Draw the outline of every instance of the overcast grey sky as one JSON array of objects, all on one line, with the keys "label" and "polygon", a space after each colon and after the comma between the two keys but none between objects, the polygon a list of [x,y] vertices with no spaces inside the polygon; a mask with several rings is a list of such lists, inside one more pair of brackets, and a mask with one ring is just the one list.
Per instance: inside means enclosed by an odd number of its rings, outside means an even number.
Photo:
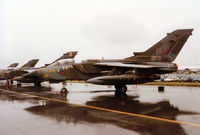
[{"label": "overcast grey sky", "polygon": [[175,62],[181,65],[194,65],[200,63],[199,53],[200,49],[200,0],[0,0],[0,68],[3,68],[14,62],[19,62],[21,65],[33,58],[39,58],[40,60],[37,66],[41,66],[46,63],[50,63],[66,52],[75,50],[79,51],[77,58],[75,59],[79,61],[89,58],[123,58],[131,56],[134,51],[144,51],[165,36],[167,32],[171,32],[176,29],[183,28],[194,28],[193,35],[188,40]]}]

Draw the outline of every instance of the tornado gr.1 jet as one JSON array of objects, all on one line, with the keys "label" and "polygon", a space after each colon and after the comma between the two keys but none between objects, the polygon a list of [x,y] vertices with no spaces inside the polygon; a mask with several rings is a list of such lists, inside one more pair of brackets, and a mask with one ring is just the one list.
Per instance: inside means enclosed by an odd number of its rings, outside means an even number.
[{"label": "tornado gr.1 jet", "polygon": [[[43,70],[44,71],[49,71],[45,73],[49,74],[47,73],[52,73],[52,74],[56,71],[54,70],[63,66],[63,65],[65,66],[69,66],[73,64],[75,64],[74,58],[77,54],[79,52],[75,51],[72,51],[68,52],[64,54],[60,57],[51,63],[49,64],[45,64],[45,66],[35,69],[31,72],[30,71],[31,75],[29,73],[22,76],[15,77],[14,80],[18,81],[16,82],[25,83],[34,83],[35,86],[41,86],[41,82],[48,81],[51,83],[55,83],[59,81],[50,80],[46,79],[46,76],[45,78],[41,77],[40,76],[40,75],[37,76],[33,75],[32,77],[32,73],[36,73],[35,72]],[[58,62],[62,60],[63,60],[62,62]],[[49,75],[44,75],[47,76]]]},{"label": "tornado gr.1 jet", "polygon": [[12,84],[12,78],[17,76],[21,76],[20,75],[28,73],[29,72],[25,71],[31,69],[38,63],[39,59],[33,59],[29,61],[25,64],[19,68],[14,68],[12,67],[17,67],[19,63],[14,63],[10,65],[8,69],[4,70],[1,70],[0,73],[0,80],[7,80],[7,84],[9,85],[9,81],[10,79]]},{"label": "tornado gr.1 jet", "polygon": [[173,62],[192,33],[193,29],[178,29],[169,34],[150,48],[143,52],[134,53],[134,56],[129,57],[124,59],[112,60],[103,60],[99,59],[95,60],[87,60],[81,63],[69,65],[64,65],[53,67],[43,68],[30,73],[26,74],[26,78],[34,78],[37,80],[47,80],[51,82],[63,82],[67,80],[84,80],[90,83],[104,85],[114,85],[116,89],[116,92],[126,92],[127,90],[126,85],[131,84],[138,84],[153,81],[160,78],[160,75],[163,74],[177,71],[177,65]]},{"label": "tornado gr.1 jet", "polygon": [[7,68],[8,69],[0,69],[0,71],[3,71],[4,70],[16,68],[19,64],[20,63],[14,63],[10,64]]},{"label": "tornado gr.1 jet", "polygon": [[[8,69],[0,69],[0,75],[2,71],[3,72],[14,70],[19,64],[20,63],[18,63],[14,63],[10,64],[7,68]],[[0,80],[1,80],[1,79],[0,78]]]}]

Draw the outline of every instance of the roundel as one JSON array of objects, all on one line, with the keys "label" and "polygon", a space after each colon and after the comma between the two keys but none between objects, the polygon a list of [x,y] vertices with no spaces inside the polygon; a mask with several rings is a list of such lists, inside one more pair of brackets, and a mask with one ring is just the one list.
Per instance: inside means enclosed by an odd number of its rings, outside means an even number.
[{"label": "roundel", "polygon": [[64,71],[62,70],[59,71],[60,75],[64,75]]}]

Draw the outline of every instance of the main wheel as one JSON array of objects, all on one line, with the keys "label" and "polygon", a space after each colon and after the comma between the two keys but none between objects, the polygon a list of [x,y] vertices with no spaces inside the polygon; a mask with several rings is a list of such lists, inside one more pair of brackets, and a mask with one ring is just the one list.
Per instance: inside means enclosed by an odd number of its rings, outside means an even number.
[{"label": "main wheel", "polygon": [[125,93],[126,93],[127,89],[128,88],[124,85],[115,85],[116,92]]},{"label": "main wheel", "polygon": [[128,88],[124,85],[120,87],[120,92],[122,93],[126,93],[127,89]]}]

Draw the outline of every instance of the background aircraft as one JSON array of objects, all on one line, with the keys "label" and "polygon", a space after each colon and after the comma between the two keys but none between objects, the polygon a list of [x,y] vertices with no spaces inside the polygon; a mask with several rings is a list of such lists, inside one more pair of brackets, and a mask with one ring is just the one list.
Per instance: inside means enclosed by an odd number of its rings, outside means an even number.
[{"label": "background aircraft", "polygon": [[52,67],[43,68],[27,74],[22,78],[18,78],[18,81],[25,78],[28,80],[36,80],[39,82],[45,81],[54,82],[63,82],[67,80],[84,80],[90,83],[98,84],[103,85],[114,85],[116,89],[116,92],[126,92],[127,90],[126,84],[136,84],[143,83],[155,80],[160,78],[160,74],[168,73],[176,71],[178,67],[176,64],[172,63],[175,59],[190,35],[192,35],[193,29],[179,29],[167,34],[168,35],[150,48],[144,52],[133,53],[136,56],[132,56],[124,59],[119,60],[88,60],[78,64],[61,65]]},{"label": "background aircraft", "polygon": [[[33,69],[35,70],[29,73],[34,73],[38,71],[44,70],[46,72],[54,73],[57,68],[60,67],[58,68],[65,66],[72,66],[70,65],[75,64],[74,58],[77,54],[79,52],[75,51],[71,51],[66,53],[65,54],[57,59],[51,63],[49,64],[45,64],[45,66],[35,69]],[[41,77],[40,77],[39,73],[37,77],[33,76],[29,76],[29,74],[24,74],[23,76],[19,76],[14,78],[17,82],[24,83],[34,83],[35,86],[41,86],[41,82],[48,81],[51,83],[54,83],[54,81]],[[64,60],[61,62],[59,61]],[[56,82],[58,82],[57,80]]]},{"label": "background aircraft", "polygon": [[182,70],[196,72],[200,72],[200,64],[193,66],[183,66],[179,67],[179,70]]},{"label": "background aircraft", "polygon": [[4,70],[16,68],[19,64],[20,63],[14,63],[10,64],[7,68],[8,69],[0,69],[0,72]]},{"label": "background aircraft", "polygon": [[7,68],[8,69],[0,69],[0,74],[2,72],[9,71],[10,69],[10,71],[17,67],[19,64],[20,63],[12,63],[14,64],[10,64]]},{"label": "background aircraft", "polygon": [[[16,76],[19,76],[23,74],[28,73],[26,70],[31,69],[38,63],[39,59],[33,59],[29,61],[25,64],[19,68],[9,68],[5,70],[0,71],[0,80],[7,80],[7,85],[9,85],[9,81],[11,78],[11,83],[13,83],[12,78]],[[15,67],[19,64],[18,63],[14,63],[9,66],[10,67]]]}]

